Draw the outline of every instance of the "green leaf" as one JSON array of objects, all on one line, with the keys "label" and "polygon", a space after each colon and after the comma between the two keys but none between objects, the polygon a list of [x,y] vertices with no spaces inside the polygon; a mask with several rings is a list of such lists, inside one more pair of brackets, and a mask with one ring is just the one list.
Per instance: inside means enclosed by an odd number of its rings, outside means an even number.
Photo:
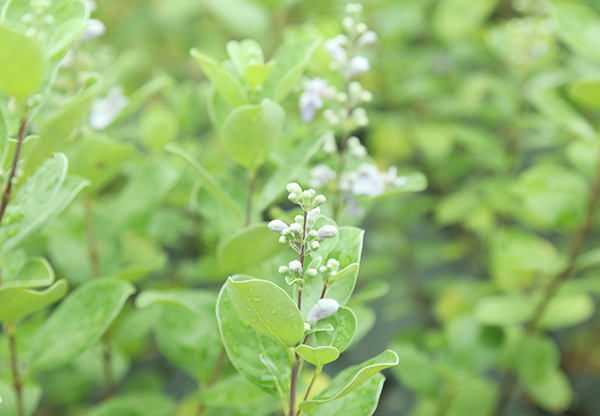
[{"label": "green leaf", "polygon": [[67,293],[68,287],[66,280],[62,279],[45,290],[31,290],[18,287],[4,287],[0,288],[0,321],[12,325],[16,324],[25,317],[41,309],[58,301]]},{"label": "green leaf", "polygon": [[325,403],[307,413],[307,416],[371,416],[377,408],[379,402],[379,398],[386,378],[381,374],[376,374],[361,386],[349,394],[341,398],[331,402]]},{"label": "green leaf", "polygon": [[381,354],[359,365],[353,366],[346,369],[341,372],[332,380],[331,384],[318,394],[311,400],[303,401],[299,406],[300,410],[307,411],[312,409],[322,404],[344,397],[361,386],[376,374],[385,369],[394,366],[398,364],[398,355],[394,352],[390,350],[386,350]]},{"label": "green leaf", "polygon": [[530,299],[524,296],[516,295],[498,295],[485,297],[478,302],[475,311],[475,316],[479,322],[488,325],[493,325],[508,326],[525,323],[533,312],[534,305]]},{"label": "green leaf", "polygon": [[238,73],[251,88],[255,89],[257,85],[262,84],[268,76],[274,64],[274,60],[266,65],[264,63],[264,58],[261,46],[255,41],[251,39],[247,39],[240,42],[234,41],[227,42],[227,51],[232,62]]},{"label": "green leaf", "polygon": [[419,351],[413,346],[409,344],[401,344],[394,347],[394,350],[398,353],[399,363],[394,369],[395,374],[397,374],[403,385],[409,389],[421,395],[435,397],[439,392],[442,381],[427,356]]},{"label": "green leaf", "polygon": [[[0,381],[0,394],[2,398],[2,401],[0,405],[0,416],[18,416],[17,398],[13,384],[8,382]],[[26,416],[32,416],[36,411],[42,395],[42,389],[38,384],[26,383],[23,387],[23,398]]]},{"label": "green leaf", "polygon": [[560,353],[556,345],[549,338],[533,335],[529,335],[520,340],[512,354],[512,360],[516,368],[520,378],[527,386],[537,384],[554,375],[558,368],[560,359]]},{"label": "green leaf", "polygon": [[351,344],[357,331],[357,318],[353,311],[349,308],[342,306],[337,311],[332,317],[319,320],[319,325],[330,325],[333,327],[333,331],[320,331],[314,334],[318,344],[324,346],[331,346],[336,348],[340,353],[347,349]]},{"label": "green leaf", "polygon": [[469,377],[468,379],[459,381],[457,389],[448,405],[446,415],[451,416],[474,416],[489,415],[493,413],[497,398],[497,387],[484,378]]},{"label": "green leaf", "polygon": [[481,27],[497,6],[498,0],[478,0],[476,3],[469,0],[442,0],[437,5],[433,14],[433,28],[435,33],[440,37],[448,41],[454,41],[458,39],[466,37]]},{"label": "green leaf", "polygon": [[88,414],[88,416],[168,416],[172,414],[175,409],[175,405],[171,399],[156,393],[130,393],[128,394],[112,398],[103,402],[99,405],[93,408]]},{"label": "green leaf", "polygon": [[254,170],[259,167],[265,162],[271,151],[275,142],[281,136],[285,114],[283,108],[275,102],[269,99],[264,99],[260,105],[244,105],[232,111],[224,121],[222,135],[227,151],[234,160],[249,170]]},{"label": "green leaf", "polygon": [[200,397],[200,401],[207,406],[214,407],[226,407],[238,405],[242,405],[256,401],[265,397],[265,392],[249,382],[243,377],[239,375],[234,375],[218,381],[218,382],[202,391]]},{"label": "green leaf", "polygon": [[23,156],[26,160],[24,169],[25,175],[29,175],[33,171],[55,152],[59,150],[61,146],[74,132],[77,126],[82,123],[90,111],[95,100],[98,94],[105,84],[100,75],[94,75],[87,80],[85,85],[68,103],[64,105],[43,122],[40,128],[39,135],[41,139],[39,144],[28,153]]},{"label": "green leaf", "polygon": [[194,377],[207,382],[221,351],[221,344],[214,312],[216,304],[216,297],[212,292],[189,289],[187,290],[173,290],[168,292],[152,290],[145,291],[136,297],[136,307],[145,308],[155,305],[160,305],[160,311],[154,326],[154,334],[161,353],[172,363]]},{"label": "green leaf", "polygon": [[335,347],[327,346],[312,347],[305,344],[303,344],[296,347],[295,352],[302,358],[306,361],[316,366],[319,373],[323,366],[336,360],[339,358],[340,352]]},{"label": "green leaf", "polygon": [[587,140],[597,140],[597,133],[591,124],[567,101],[554,89],[537,88],[532,90],[528,95],[529,100],[533,106],[551,121],[565,128],[578,137]]},{"label": "green leaf", "polygon": [[595,304],[592,298],[587,294],[564,294],[553,297],[539,321],[540,328],[548,330],[554,330],[579,324],[587,320],[593,315],[595,308]]},{"label": "green leaf", "polygon": [[248,97],[243,85],[238,79],[214,59],[202,53],[197,49],[193,48],[190,53],[198,62],[204,71],[206,75],[215,86],[220,95],[226,100],[229,105],[236,107],[246,105],[249,103]]},{"label": "green leaf", "polygon": [[40,329],[31,352],[32,366],[38,369],[48,369],[58,367],[72,361],[80,354],[94,345],[101,337],[120,312],[126,300],[135,290],[131,284],[120,281],[107,279],[97,279],[80,286],[65,299],[52,314]]},{"label": "green leaf", "polygon": [[176,139],[179,132],[179,122],[176,115],[166,107],[161,105],[154,105],[146,109],[143,114],[140,121],[140,127],[143,143],[151,149],[155,151],[163,151],[165,145],[170,142]]},{"label": "green leaf", "polygon": [[235,282],[230,276],[226,284],[227,292],[235,309],[254,329],[285,346],[292,346],[301,341],[304,336],[304,321],[300,312],[294,302],[284,290],[270,281],[255,279]]},{"label": "green leaf", "polygon": [[[230,360],[239,373],[252,383],[271,394],[276,395],[284,395],[288,391],[291,377],[291,361],[287,348],[256,331],[238,314],[229,297],[226,284],[222,287],[217,300],[217,318],[222,340]],[[281,378],[276,377],[261,359],[261,352],[282,374]]]},{"label": "green leaf", "polygon": [[267,209],[268,207],[285,193],[285,186],[289,183],[299,178],[311,159],[321,148],[326,139],[332,132],[327,133],[304,140],[297,144],[292,151],[284,153],[284,154],[278,169],[271,175],[262,189],[256,205],[256,211],[261,212]]},{"label": "green leaf", "polygon": [[558,25],[558,33],[562,38],[575,52],[600,62],[600,46],[597,41],[598,36],[600,33],[600,17],[590,8],[583,4],[560,2],[555,2],[554,5],[555,10],[554,17]]},{"label": "green leaf", "polygon": [[329,283],[332,283],[337,280],[341,278],[345,277],[358,270],[360,268],[359,267],[358,263],[353,263],[345,267],[333,276],[329,278]]},{"label": "green leaf", "polygon": [[264,95],[272,98],[278,102],[283,101],[300,81],[301,77],[313,54],[323,40],[319,39],[298,39],[287,44],[278,52],[274,58],[275,62],[270,74],[264,85]]},{"label": "green leaf", "polygon": [[[13,276],[3,276],[3,281],[0,288],[17,287],[26,289],[43,287],[51,285],[55,279],[54,271],[46,259],[39,257],[28,259]],[[2,314],[2,310],[0,310],[0,315]]]},{"label": "green leaf", "polygon": [[561,413],[569,408],[573,398],[573,393],[568,379],[564,373],[557,370],[549,376],[538,382],[527,386],[527,390],[535,402],[545,409],[553,413]]},{"label": "green leaf", "polygon": [[258,86],[263,84],[270,74],[273,68],[275,63],[274,61],[271,61],[266,64],[250,64],[246,66],[243,76],[244,81],[254,90],[256,90]]},{"label": "green leaf", "polygon": [[16,98],[17,100],[22,101],[28,97],[38,86],[41,82],[44,69],[44,56],[42,50],[34,40],[22,34],[4,27],[0,26],[0,63],[0,91]]},{"label": "green leaf", "polygon": [[580,105],[590,108],[596,109],[600,108],[600,78],[594,77],[592,78],[584,78],[570,83],[568,87],[568,93],[570,98]]},{"label": "green leaf", "polygon": [[193,157],[183,150],[177,147],[170,145],[165,146],[166,151],[176,154],[186,160],[195,170],[197,177],[201,184],[210,194],[221,202],[231,210],[231,211],[236,217],[241,218],[241,213],[240,209],[233,199],[225,191],[208,171],[197,161]]},{"label": "green leaf", "polygon": [[234,271],[240,273],[247,272],[250,267],[254,265],[259,264],[283,251],[285,247],[279,243],[277,234],[269,230],[266,223],[259,223],[247,227],[223,241],[217,252],[218,259],[221,265],[228,270]]},{"label": "green leaf", "polygon": [[90,179],[91,185],[88,192],[97,193],[115,177],[121,168],[122,162],[131,156],[134,150],[131,144],[116,141],[101,133],[91,132],[86,132],[83,138],[77,142],[71,147],[68,155],[70,163],[69,172]]}]

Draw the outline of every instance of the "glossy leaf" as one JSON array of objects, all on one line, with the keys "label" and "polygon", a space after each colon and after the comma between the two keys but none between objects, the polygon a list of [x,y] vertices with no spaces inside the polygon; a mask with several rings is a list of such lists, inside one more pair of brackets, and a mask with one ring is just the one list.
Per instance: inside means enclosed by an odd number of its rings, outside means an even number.
[{"label": "glossy leaf", "polygon": [[349,308],[342,306],[341,305],[337,312],[332,317],[320,320],[318,325],[330,325],[333,327],[333,331],[320,331],[315,334],[316,339],[318,344],[322,346],[331,346],[336,348],[340,353],[346,350],[351,344],[357,331],[357,319],[353,311]]},{"label": "glossy leaf", "polygon": [[386,378],[381,374],[376,374],[361,386],[349,394],[339,399],[321,405],[307,412],[307,416],[372,416],[378,406],[379,398]]},{"label": "glossy leaf", "polygon": [[44,56],[42,50],[34,40],[20,33],[2,26],[0,26],[0,61],[2,64],[0,67],[0,91],[16,98],[17,100],[22,101],[26,98],[37,88],[41,81],[44,69]]},{"label": "glossy leaf", "polygon": [[249,170],[253,170],[261,166],[267,159],[276,141],[281,136],[285,114],[284,109],[271,99],[264,99],[261,104],[241,106],[232,111],[224,121],[222,135],[227,151],[234,160]]},{"label": "glossy leaf", "polygon": [[304,320],[295,303],[283,289],[269,281],[255,279],[243,281],[235,281],[230,277],[225,285],[233,306],[243,319],[249,323],[254,329],[285,346],[291,346],[301,341],[304,336]]},{"label": "glossy leaf", "polygon": [[[217,301],[217,318],[222,340],[230,360],[233,365],[242,376],[255,385],[273,395],[283,394],[288,391],[291,377],[291,361],[286,347],[254,330],[237,312],[230,299],[225,284],[220,291]],[[261,359],[261,353],[270,360],[283,376],[279,380],[264,363]]]},{"label": "glossy leaf", "polygon": [[336,360],[339,358],[340,352],[335,347],[325,346],[313,347],[303,344],[296,347],[295,351],[301,358],[317,367],[317,371],[321,370],[323,366]]},{"label": "glossy leaf", "polygon": [[39,331],[36,342],[31,352],[32,365],[38,369],[48,369],[58,367],[75,359],[79,354],[93,346],[99,339],[118,315],[128,297],[134,292],[134,288],[129,284],[121,281],[106,279],[97,279],[89,282],[79,287],[64,300],[52,314]]},{"label": "glossy leaf", "polygon": [[381,354],[359,365],[350,367],[344,370],[333,379],[330,385],[317,395],[311,400],[303,401],[299,406],[300,410],[307,411],[312,409],[322,404],[344,397],[360,387],[372,377],[384,369],[394,366],[398,364],[398,357],[396,353],[390,350],[386,350]]},{"label": "glossy leaf", "polygon": [[189,52],[198,62],[207,76],[215,86],[220,95],[226,100],[229,105],[235,107],[247,105],[249,102],[246,92],[241,82],[214,59],[200,52],[198,49],[194,48]]}]

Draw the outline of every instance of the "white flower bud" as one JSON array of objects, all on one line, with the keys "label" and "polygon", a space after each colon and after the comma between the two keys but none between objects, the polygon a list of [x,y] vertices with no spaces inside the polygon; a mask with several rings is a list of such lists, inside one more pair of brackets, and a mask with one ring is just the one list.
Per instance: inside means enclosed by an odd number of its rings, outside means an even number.
[{"label": "white flower bud", "polygon": [[338,261],[335,259],[329,259],[327,263],[327,268],[334,271],[339,269],[340,265],[339,261]]},{"label": "white flower bud", "polygon": [[323,274],[328,272],[328,270],[326,266],[320,266],[319,268],[319,272]]},{"label": "white flower bud", "polygon": [[314,240],[318,235],[317,231],[315,230],[311,230],[307,235],[307,239],[312,240]]},{"label": "white flower bud", "polygon": [[351,75],[357,75],[361,73],[366,72],[370,70],[370,64],[367,58],[359,55],[352,58],[349,62],[349,69]]},{"label": "white flower bud", "polygon": [[307,317],[307,320],[313,323],[315,323],[322,319],[328,318],[334,315],[338,310],[340,306],[338,302],[335,299],[325,298],[319,300],[315,306],[311,309]]},{"label": "white flower bud", "polygon": [[304,328],[305,332],[307,332],[311,330],[311,325],[308,323],[304,323]]},{"label": "white flower bud", "polygon": [[302,270],[302,266],[301,262],[297,260],[290,261],[288,266],[290,271],[294,273],[300,273]]},{"label": "white flower bud", "polygon": [[352,29],[353,31],[355,25],[355,21],[353,18],[349,17],[345,17],[342,21],[342,25],[347,32],[352,32]]},{"label": "white flower bud", "polygon": [[312,207],[315,208],[317,208],[322,205],[326,202],[326,197],[323,195],[318,195],[313,199],[312,203]]},{"label": "white flower bud", "polygon": [[338,232],[338,230],[335,226],[331,225],[324,225],[317,231],[319,239],[325,239],[334,237]]},{"label": "white flower bud", "polygon": [[293,193],[291,193],[288,195],[288,199],[292,202],[296,204],[300,203],[299,202],[299,196]]},{"label": "white flower bud", "polygon": [[378,38],[376,33],[370,30],[365,32],[359,37],[357,42],[359,46],[365,46],[373,44],[377,42]]},{"label": "white flower bud", "polygon": [[350,136],[348,139],[347,143],[349,148],[353,148],[361,145],[359,138],[355,136]]},{"label": "white flower bud", "polygon": [[294,235],[292,231],[288,228],[284,230],[283,229],[282,233],[286,238],[291,240],[294,239]]},{"label": "white flower bud", "polygon": [[313,277],[317,275],[318,273],[316,269],[308,269],[307,272],[308,276]]},{"label": "white flower bud", "polygon": [[281,233],[290,227],[287,224],[280,220],[276,219],[277,220],[273,220],[268,223],[268,229],[275,232]]},{"label": "white flower bud", "polygon": [[328,154],[334,154],[337,150],[337,146],[334,135],[332,134],[328,134],[324,141],[323,146],[323,151]]},{"label": "white flower bud", "polygon": [[285,275],[289,273],[289,268],[285,266],[280,266],[278,270],[278,271],[280,274],[284,274]]},{"label": "white flower bud", "polygon": [[281,236],[279,239],[279,243],[288,245],[288,240],[285,236]]},{"label": "white flower bud", "polygon": [[295,222],[299,224],[303,224],[304,218],[302,215],[296,215],[294,219],[295,219]]},{"label": "white flower bud", "polygon": [[298,183],[294,182],[293,182],[286,185],[286,190],[291,193],[295,194],[299,196],[302,192],[302,189]]},{"label": "white flower bud", "polygon": [[348,41],[348,37],[342,34],[339,34],[334,37],[334,38],[337,42],[339,45],[343,46],[347,45]]},{"label": "white flower bud", "polygon": [[319,249],[320,247],[320,243],[317,241],[313,241],[310,246],[311,248],[311,250],[315,251]]},{"label": "white flower bud", "polygon": [[346,93],[342,92],[338,92],[335,97],[337,101],[342,102],[340,103],[345,103],[348,99],[348,97]]},{"label": "white flower bud", "polygon": [[82,42],[90,40],[100,36],[104,35],[106,31],[106,27],[103,22],[97,19],[93,18],[88,20],[88,25],[84,31],[81,35],[79,39]]},{"label": "white flower bud", "polygon": [[[320,208],[316,207],[315,207],[309,211],[307,216],[311,219],[315,219],[318,218],[321,212]],[[313,204],[314,206],[314,202],[313,200]]]},{"label": "white flower bud", "polygon": [[356,33],[361,34],[365,33],[368,29],[368,27],[365,23],[361,22],[355,25],[355,29]]},{"label": "white flower bud", "polygon": [[310,201],[312,196],[309,190],[305,190],[302,194],[302,202],[305,207],[307,207],[310,205]]},{"label": "white flower bud", "polygon": [[364,91],[360,93],[359,98],[362,102],[371,102],[373,98],[373,94],[369,91]]},{"label": "white flower bud", "polygon": [[303,226],[297,223],[292,223],[289,228],[293,233],[297,235],[301,235],[303,232]]}]

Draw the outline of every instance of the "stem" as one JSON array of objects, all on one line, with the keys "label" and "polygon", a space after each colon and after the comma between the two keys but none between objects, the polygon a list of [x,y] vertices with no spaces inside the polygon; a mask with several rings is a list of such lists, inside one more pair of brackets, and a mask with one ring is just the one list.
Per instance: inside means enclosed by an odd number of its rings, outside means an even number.
[{"label": "stem", "polygon": [[[290,401],[289,416],[295,416],[296,412],[296,393],[300,362],[301,362],[301,358],[296,353],[295,358],[295,362],[292,369],[290,391]],[[306,237],[307,215],[307,210],[303,208],[303,231],[300,255],[301,270],[301,279],[304,279],[304,267],[306,251]],[[301,283],[298,289],[298,309],[302,312],[302,292],[303,286]],[[306,342],[307,336],[302,343]]]},{"label": "stem", "polygon": [[[215,365],[207,383],[207,387],[214,385],[218,380],[219,376],[221,372],[227,355],[226,350],[224,346],[222,346],[220,353],[218,357]],[[195,416],[203,416],[206,410],[206,406],[202,403],[200,403],[196,412]]]},{"label": "stem", "polygon": [[[97,242],[92,203],[91,197],[83,197],[83,204],[88,251],[89,256],[92,269],[92,274],[94,278],[98,278],[102,276],[102,270]],[[102,337],[102,348],[103,370],[103,374],[105,390],[105,398],[111,397],[116,392],[116,385],[112,365],[112,350],[110,342],[110,337],[108,331]]]},{"label": "stem", "polygon": [[18,416],[25,416],[24,404],[23,397],[22,386],[22,382],[19,371],[18,364],[18,359],[16,345],[15,333],[15,329],[12,325],[5,324],[4,328],[8,341],[10,353],[12,375],[13,377],[13,383],[16,395],[17,403]]},{"label": "stem", "polygon": [[244,226],[249,226],[251,221],[252,207],[252,203],[255,184],[256,178],[256,170],[249,170],[248,177],[247,197],[246,206]]},{"label": "stem", "polygon": [[18,139],[12,163],[12,165],[7,184],[2,194],[0,206],[0,226],[5,212],[8,204],[10,200],[12,188],[13,180],[17,170],[17,166],[25,135],[27,123],[27,115],[24,115],[21,122],[18,134]]},{"label": "stem", "polygon": [[[584,243],[591,233],[593,226],[593,222],[600,196],[600,153],[596,163],[596,169],[592,183],[592,187],[588,196],[587,207],[583,222],[579,229],[572,235],[569,241],[567,251],[567,265],[564,270],[554,277],[547,286],[541,300],[537,305],[530,319],[525,325],[525,330],[526,334],[533,334],[539,330],[540,321],[544,314],[553,297],[558,291],[563,282],[569,279],[573,274],[576,264],[576,260],[581,251]],[[511,384],[511,377],[505,374],[502,378],[502,386],[508,386],[501,398],[496,409],[496,415],[501,416],[508,410],[509,404],[519,387],[519,383],[515,382]]]}]

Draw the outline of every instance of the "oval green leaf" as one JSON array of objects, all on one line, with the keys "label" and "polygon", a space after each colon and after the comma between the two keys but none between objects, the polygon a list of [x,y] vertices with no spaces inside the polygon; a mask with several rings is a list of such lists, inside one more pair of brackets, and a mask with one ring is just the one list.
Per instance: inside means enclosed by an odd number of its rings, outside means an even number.
[{"label": "oval green leaf", "polygon": [[340,355],[340,351],[338,351],[336,347],[325,346],[313,347],[303,344],[298,346],[295,350],[298,355],[306,361],[316,366],[319,372],[323,366],[334,361],[338,359]]},{"label": "oval green leaf", "polygon": [[22,101],[30,95],[38,86],[41,82],[44,68],[44,56],[41,49],[34,40],[22,34],[1,26],[0,27],[0,74],[0,91],[16,98],[17,100]]}]

